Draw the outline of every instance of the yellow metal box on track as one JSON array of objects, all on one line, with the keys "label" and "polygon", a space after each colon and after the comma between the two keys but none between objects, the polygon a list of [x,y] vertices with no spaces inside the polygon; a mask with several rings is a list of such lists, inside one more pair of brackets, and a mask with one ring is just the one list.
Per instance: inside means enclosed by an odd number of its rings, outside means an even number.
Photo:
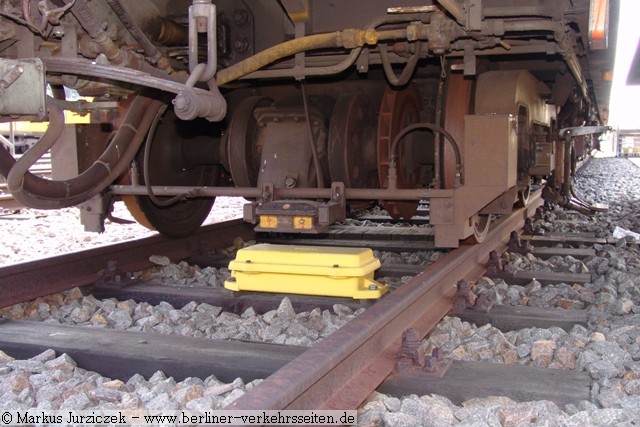
[{"label": "yellow metal box on track", "polygon": [[378,298],[387,291],[388,287],[373,280],[374,272],[380,265],[380,261],[373,257],[372,249],[268,244],[258,244],[238,251],[235,260],[230,262],[231,277],[225,282],[225,288],[235,291],[252,291],[345,297],[357,299],[369,299]]}]

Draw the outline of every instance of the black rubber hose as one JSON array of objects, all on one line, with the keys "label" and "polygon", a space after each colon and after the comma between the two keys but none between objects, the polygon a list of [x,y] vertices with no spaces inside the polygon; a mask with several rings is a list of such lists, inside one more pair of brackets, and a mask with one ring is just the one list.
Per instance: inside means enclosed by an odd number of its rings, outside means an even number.
[{"label": "black rubber hose", "polygon": [[41,178],[28,172],[30,166],[58,140],[60,129],[60,125],[64,125],[61,110],[53,100],[49,100],[50,127],[42,138],[18,162],[5,150],[0,150],[0,171],[7,179],[8,187],[15,199],[26,206],[39,209],[55,209],[77,205],[87,200],[102,191],[116,178],[126,171],[144,139],[157,113],[164,103],[146,96],[138,95],[130,107],[122,124],[102,156],[85,171],[76,177],[62,181],[55,181]]},{"label": "black rubber hose", "polygon": [[409,81],[415,70],[420,54],[421,43],[419,41],[415,43],[415,51],[406,64],[400,76],[396,75],[393,69],[388,55],[387,46],[383,44],[378,45],[380,56],[385,74],[390,84],[397,87],[406,85]]}]

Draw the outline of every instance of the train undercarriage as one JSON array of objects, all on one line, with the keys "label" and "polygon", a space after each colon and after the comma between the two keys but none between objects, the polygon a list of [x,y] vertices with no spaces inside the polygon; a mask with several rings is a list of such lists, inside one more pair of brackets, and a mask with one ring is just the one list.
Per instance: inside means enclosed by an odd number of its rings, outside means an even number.
[{"label": "train undercarriage", "polygon": [[[367,2],[318,0],[194,1],[145,0],[140,2],[68,0],[0,0],[0,116],[5,120],[49,120],[48,132],[19,160],[0,148],[0,170],[15,198],[26,206],[47,210],[80,205],[85,228],[100,232],[113,200],[123,199],[136,221],[171,237],[193,233],[207,217],[216,196],[245,196],[244,218],[264,232],[321,233],[334,223],[344,221],[352,208],[362,203],[380,202],[392,218],[413,218],[420,202],[428,200],[436,247],[457,247],[462,240],[481,241],[488,231],[491,215],[510,212],[514,206],[526,204],[532,183],[545,181],[546,200],[590,215],[600,209],[573,196],[570,181],[574,163],[595,148],[597,136],[605,130],[609,83],[599,80],[603,69],[611,65],[607,41],[613,5],[601,0],[499,0],[377,1]],[[54,180],[45,180],[28,173],[29,166],[50,149],[54,157]],[[65,126],[64,109],[91,115],[91,124]],[[70,91],[93,100],[71,99]]]}]

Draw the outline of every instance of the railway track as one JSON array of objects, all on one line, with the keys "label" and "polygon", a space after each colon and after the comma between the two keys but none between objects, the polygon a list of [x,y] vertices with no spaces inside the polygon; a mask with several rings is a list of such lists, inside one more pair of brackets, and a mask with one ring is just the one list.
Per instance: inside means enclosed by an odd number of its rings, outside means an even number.
[{"label": "railway track", "polygon": [[[160,368],[179,378],[213,372],[222,380],[231,381],[240,374],[246,381],[268,377],[230,405],[228,409],[336,409],[357,408],[377,388],[398,394],[407,393],[408,387],[417,387],[416,382],[392,375],[402,343],[402,332],[412,327],[421,339],[450,311],[457,281],[461,279],[475,280],[485,271],[490,250],[502,251],[508,247],[511,232],[523,225],[526,217],[532,215],[539,201],[534,199],[533,204],[495,222],[486,241],[482,245],[465,246],[447,254],[402,286],[308,350],[302,347],[233,343],[177,337],[161,337],[151,334],[131,335],[127,332],[112,331],[97,335],[72,327],[8,322],[1,326],[4,337],[13,337],[14,346],[2,345],[21,357],[31,357],[49,347],[71,354],[80,364],[95,367],[105,375],[124,379],[136,373],[151,375]],[[177,307],[192,301],[204,302],[241,315],[250,306],[255,312],[264,313],[278,308],[282,297],[249,295],[238,297],[208,289],[188,288],[168,290],[127,283],[126,276],[118,271],[134,271],[149,266],[148,255],[161,253],[176,261],[195,253],[201,255],[228,247],[239,237],[245,240],[255,237],[249,229],[237,222],[208,227],[197,236],[180,242],[177,248],[169,250],[162,238],[143,239],[131,246],[91,251],[92,265],[84,271],[73,263],[82,262],[80,254],[71,254],[64,262],[49,260],[0,269],[3,294],[18,301],[60,290],[62,285],[43,278],[55,276],[55,271],[74,271],[76,278],[66,288],[95,282],[95,271],[115,260],[118,268],[102,273],[103,284],[87,291],[97,297],[112,297],[157,303],[162,299]],[[506,329],[520,325],[561,325],[563,320],[557,317],[549,318],[545,310],[523,310],[519,313],[495,309],[489,314],[467,310],[458,315],[479,324],[504,322]],[[426,393],[451,392],[452,383],[458,382],[458,396],[467,396],[460,389],[460,378],[487,368],[455,363],[447,381],[433,381],[431,390],[415,389]],[[318,298],[290,297],[297,313],[317,307],[324,309],[341,302],[353,311],[360,308],[360,303]],[[588,390],[584,376],[577,375],[572,380],[562,377],[568,388]],[[566,315],[565,325],[586,324],[586,317]],[[547,382],[552,381],[543,368],[529,375]],[[492,385],[518,395],[517,389],[506,387],[504,383]],[[557,401],[561,402],[569,392],[559,387]],[[182,348],[199,348],[186,358]],[[537,252],[544,257],[553,256],[547,248]],[[555,253],[567,252],[579,256],[575,251],[554,248]],[[21,287],[42,280],[26,291]],[[43,337],[62,337],[48,340],[42,346]],[[516,375],[504,368],[502,375]],[[540,243],[541,237],[527,239]],[[496,371],[490,377],[502,377]],[[86,344],[79,347],[69,342]],[[536,398],[529,394],[524,399]]]},{"label": "railway track", "polygon": [[152,255],[162,254],[172,260],[180,260],[198,253],[232,246],[237,238],[248,240],[254,236],[252,230],[239,219],[225,223],[215,224],[203,227],[197,232],[190,236],[178,239],[172,239],[159,235],[67,254],[60,256],[11,265],[0,268],[0,280],[3,297],[0,305],[3,307],[80,286],[85,286],[95,282],[100,272],[110,277],[119,272],[124,276],[126,272],[138,271],[155,265],[148,259]]},{"label": "railway track", "polygon": [[[422,338],[444,316],[450,311],[452,298],[457,280],[475,278],[484,272],[487,254],[492,250],[504,250],[512,229],[523,226],[525,215],[532,215],[538,200],[527,210],[522,209],[496,222],[490,236],[484,244],[463,247],[444,256],[441,261],[428,267],[410,282],[372,306],[364,313],[288,366],[266,382],[266,388],[271,383],[295,378],[303,384],[290,386],[289,393],[306,387],[307,392],[284,407],[333,407],[339,402],[356,408],[391,371],[394,363],[393,350],[398,347],[401,331],[411,327],[417,330]],[[126,276],[119,271],[136,271],[150,266],[149,255],[161,253],[176,261],[192,254],[208,252],[230,246],[236,238],[247,240],[254,237],[251,231],[238,220],[228,224],[209,226],[190,238],[169,241],[159,236],[106,248],[99,248],[54,258],[6,267],[0,269],[4,306],[95,282],[97,271],[102,270],[101,282],[108,281],[113,285],[96,289],[96,295],[110,291],[112,295],[133,296],[126,286],[113,286],[114,281],[126,283]],[[265,312],[278,304],[279,297],[248,297],[247,303],[227,295],[210,296],[210,302],[240,312],[249,305]],[[350,387],[348,397],[335,393],[336,384],[327,381],[328,376],[345,384],[345,372],[355,372],[348,385],[361,383],[358,394]],[[340,300],[293,298],[293,303],[298,310],[313,306],[330,306]],[[181,296],[183,302],[189,299],[202,300],[203,292],[193,291]],[[300,366],[317,366],[311,376],[301,375]],[[239,401],[237,405],[252,405],[272,407],[273,403]],[[139,296],[144,292],[140,286],[137,299],[149,299]],[[327,364],[327,360],[341,362],[333,366]],[[291,399],[291,395],[276,400]],[[309,373],[307,367],[301,370]],[[361,380],[364,373],[366,381]]]}]

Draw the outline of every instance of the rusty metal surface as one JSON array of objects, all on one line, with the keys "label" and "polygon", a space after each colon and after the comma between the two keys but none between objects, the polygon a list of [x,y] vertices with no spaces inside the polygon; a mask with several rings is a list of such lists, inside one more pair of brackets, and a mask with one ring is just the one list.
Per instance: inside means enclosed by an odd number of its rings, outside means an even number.
[{"label": "rusty metal surface", "polygon": [[380,301],[345,326],[265,380],[225,409],[352,409],[358,407],[367,397],[393,370],[396,351],[400,347],[402,331],[414,327],[419,337],[424,337],[450,309],[457,280],[476,277],[484,272],[490,250],[504,251],[512,229],[523,226],[525,216],[531,216],[542,201],[537,193],[528,208],[522,208],[497,222],[483,244],[462,247],[448,254],[437,263],[428,267],[409,282]]},{"label": "rusty metal surface", "polygon": [[[451,73],[447,78],[446,90],[444,106],[444,120],[443,127],[448,130],[453,137],[459,144],[459,149],[464,152],[465,141],[464,134],[464,116],[473,112],[471,102],[475,89],[472,79],[465,79],[463,75]],[[455,154],[450,144],[445,144],[442,148],[442,177],[444,188],[452,188],[455,183],[455,175],[456,169]]]},{"label": "rusty metal surface", "polygon": [[367,188],[375,187],[377,183],[376,138],[375,124],[377,119],[371,98],[363,93],[345,95],[339,98],[332,112],[329,130],[328,155],[330,176],[333,182],[343,182],[346,187]]},{"label": "rusty metal surface", "polygon": [[255,109],[268,106],[273,103],[273,99],[263,96],[253,96],[244,99],[235,110],[227,128],[225,139],[228,168],[231,174],[236,187],[252,187],[257,185],[260,166],[260,154],[262,147],[256,146],[256,135],[258,131],[258,125],[254,115]]},{"label": "rusty metal surface", "polygon": [[[397,175],[397,187],[402,188],[417,188],[418,180],[416,159],[412,156],[415,144],[419,143],[413,135],[408,136],[396,154],[391,152],[393,141],[398,134],[405,128],[420,121],[420,97],[416,85],[410,85],[401,90],[386,89],[380,106],[377,139],[378,169],[378,177],[381,188],[389,188],[389,179],[388,175],[391,159],[395,154],[398,166]],[[408,219],[414,215],[419,203],[404,201],[392,202],[386,201],[383,205],[393,219],[403,218]]]},{"label": "rusty metal surface", "polygon": [[10,194],[0,193],[0,210],[6,210],[13,211],[22,209],[24,206],[15,200]]},{"label": "rusty metal surface", "polygon": [[159,235],[125,242],[120,244],[96,248],[44,259],[12,265],[0,268],[0,307],[4,307],[78,286],[82,286],[93,283],[98,277],[98,271],[106,269],[109,261],[116,261],[118,269],[125,271],[136,271],[154,265],[147,259],[154,254],[163,254],[173,260],[180,260],[198,251],[229,246],[238,236],[246,240],[253,238],[253,231],[239,219],[203,227],[199,231],[188,237],[177,239],[172,239]]}]

